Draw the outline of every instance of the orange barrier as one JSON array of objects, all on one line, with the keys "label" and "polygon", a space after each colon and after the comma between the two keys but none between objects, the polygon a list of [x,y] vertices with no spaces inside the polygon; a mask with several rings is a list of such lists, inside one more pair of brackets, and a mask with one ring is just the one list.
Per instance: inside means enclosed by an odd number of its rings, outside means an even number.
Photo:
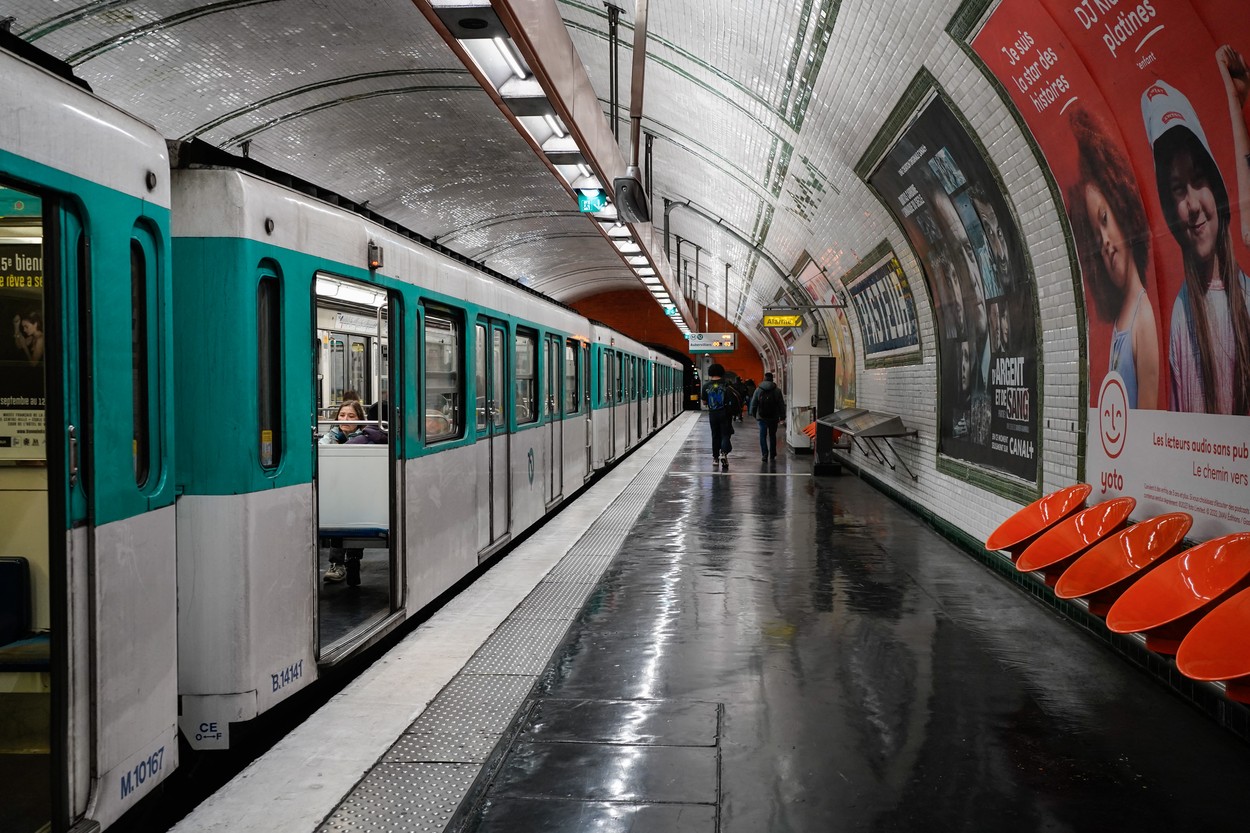
[{"label": "orange barrier", "polygon": [[1002,522],[986,540],[986,549],[991,551],[1006,550],[1016,559],[1039,534],[1084,506],[1084,502],[1092,490],[1089,484],[1078,484],[1064,488],[1045,496],[1022,508]]},{"label": "orange barrier", "polygon": [[1170,513],[1142,521],[1096,544],[1067,568],[1054,586],[1056,596],[1063,599],[1086,598],[1091,613],[1105,617],[1111,605],[1133,582],[1180,550],[1182,540],[1192,526],[1192,517],[1187,513]]},{"label": "orange barrier", "polygon": [[802,429],[802,433],[806,435],[813,440],[815,440],[817,429],[817,422],[813,422]]},{"label": "orange barrier", "polygon": [[1124,527],[1136,503],[1133,497],[1119,497],[1084,510],[1056,524],[1036,538],[1018,557],[1015,566],[1021,572],[1042,571],[1047,585],[1053,586],[1072,561],[1102,539]]},{"label": "orange barrier", "polygon": [[1226,693],[1229,698],[1244,703],[1250,703],[1250,642],[1246,639],[1250,631],[1250,589],[1245,589],[1226,600],[1198,622],[1181,643],[1176,655],[1177,669],[1190,678],[1203,681],[1226,681]]},{"label": "orange barrier", "polygon": [[1174,655],[1187,632],[1216,604],[1250,584],[1250,532],[1227,535],[1199,544],[1158,566],[1127,589],[1108,611],[1106,622],[1109,629],[1118,633],[1145,633],[1149,650]]}]

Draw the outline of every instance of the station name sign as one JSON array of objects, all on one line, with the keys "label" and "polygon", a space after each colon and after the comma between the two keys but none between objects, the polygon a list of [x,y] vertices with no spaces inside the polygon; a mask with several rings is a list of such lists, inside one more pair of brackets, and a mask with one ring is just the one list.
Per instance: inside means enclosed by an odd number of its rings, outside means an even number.
[{"label": "station name sign", "polygon": [[801,315],[793,314],[786,315],[782,314],[765,314],[763,317],[763,326],[766,328],[801,328],[803,325],[803,320]]},{"label": "station name sign", "polygon": [[735,333],[690,333],[685,336],[689,343],[689,352],[696,353],[729,352],[735,351],[736,346]]}]

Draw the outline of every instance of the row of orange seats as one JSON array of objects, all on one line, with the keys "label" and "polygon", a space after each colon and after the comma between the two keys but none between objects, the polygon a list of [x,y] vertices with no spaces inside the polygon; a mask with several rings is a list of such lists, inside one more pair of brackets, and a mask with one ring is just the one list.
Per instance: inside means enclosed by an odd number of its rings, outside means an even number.
[{"label": "row of orange seats", "polygon": [[1175,657],[1178,670],[1194,680],[1225,682],[1227,697],[1250,704],[1250,543],[1250,532],[1233,533],[1186,548],[1183,541],[1193,522],[1189,513],[1169,513],[1129,525],[1129,516],[1136,505],[1132,497],[1117,498],[1086,508],[1091,486],[1080,483],[1045,496],[1008,517],[986,540],[986,550],[1008,552],[1020,572],[1039,572],[1060,599],[1086,598],[1091,612],[1105,618],[1108,629],[1117,633],[1143,633],[1148,649]]}]

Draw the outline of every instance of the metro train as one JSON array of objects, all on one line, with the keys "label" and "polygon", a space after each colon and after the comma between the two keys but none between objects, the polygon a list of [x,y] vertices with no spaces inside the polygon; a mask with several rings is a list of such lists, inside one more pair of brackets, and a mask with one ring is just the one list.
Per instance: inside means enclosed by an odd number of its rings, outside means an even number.
[{"label": "metro train", "polygon": [[[17,803],[0,811],[0,829],[17,830],[41,815],[56,828],[109,826],[176,769],[183,749],[226,749],[232,733],[404,623],[557,508],[595,475],[679,414],[684,405],[681,364],[370,214],[339,204],[305,183],[273,181],[239,164],[208,164],[190,146],[169,145],[154,129],[96,97],[58,61],[0,51],[5,82],[0,91],[0,319],[15,329],[0,345],[0,598],[14,602],[0,620],[0,768]],[[387,435],[385,444],[320,445],[347,396],[371,406],[363,421]],[[335,550],[359,555],[354,582],[323,581]]]}]

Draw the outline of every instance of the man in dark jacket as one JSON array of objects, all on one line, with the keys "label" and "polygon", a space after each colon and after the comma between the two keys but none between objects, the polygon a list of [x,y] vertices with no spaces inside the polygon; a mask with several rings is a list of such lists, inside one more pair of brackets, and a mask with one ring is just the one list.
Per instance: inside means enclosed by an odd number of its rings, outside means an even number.
[{"label": "man in dark jacket", "polygon": [[723,378],[724,368],[719,364],[711,364],[708,369],[708,378],[702,386],[701,398],[708,411],[711,430],[713,460],[719,462],[722,470],[728,470],[727,454],[732,450],[730,439],[733,433],[732,421],[733,415],[741,411],[741,400],[731,384]]},{"label": "man in dark jacket", "polygon": [[776,435],[778,424],[785,419],[785,402],[781,391],[774,382],[772,373],[764,373],[764,380],[756,389],[750,401],[748,412],[758,420],[761,452],[763,460],[776,459]]}]

